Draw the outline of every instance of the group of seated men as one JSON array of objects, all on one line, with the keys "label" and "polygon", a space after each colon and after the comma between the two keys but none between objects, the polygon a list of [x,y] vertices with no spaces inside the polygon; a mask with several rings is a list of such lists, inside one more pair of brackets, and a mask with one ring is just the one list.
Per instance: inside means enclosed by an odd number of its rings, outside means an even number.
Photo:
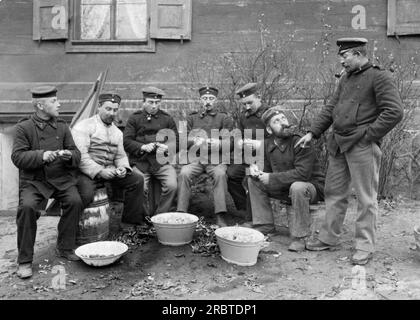
[{"label": "group of seated men", "polygon": [[[121,222],[123,228],[145,223],[144,193],[153,177],[161,186],[159,202],[156,213],[174,211],[187,212],[191,195],[192,178],[206,172],[212,178],[215,216],[218,226],[226,226],[226,194],[230,193],[238,210],[249,220],[244,225],[269,234],[275,226],[269,199],[276,198],[290,203],[289,229],[292,240],[289,247],[291,251],[311,250],[315,251],[328,250],[337,247],[348,205],[348,196],[351,181],[358,197],[357,218],[355,224],[355,252],[351,259],[354,264],[366,265],[373,256],[376,238],[377,199],[382,138],[401,121],[404,115],[403,103],[394,81],[389,73],[371,63],[367,55],[367,38],[342,38],[337,40],[339,62],[344,70],[334,94],[311,125],[309,132],[301,138],[290,129],[292,121],[296,120],[289,111],[277,106],[269,108],[262,103],[256,83],[248,83],[235,92],[243,109],[235,126],[232,117],[216,108],[218,89],[210,87],[199,88],[201,109],[189,115],[185,124],[181,121],[177,125],[172,117],[160,108],[164,91],[151,87],[143,89],[143,108],[131,115],[123,132],[113,123],[122,100],[116,93],[104,93],[99,96],[98,114],[77,124],[71,131],[64,121],[58,117],[60,105],[56,95],[57,89],[49,86],[32,89],[34,114],[17,124],[11,160],[20,169],[19,190],[19,205],[17,214],[18,276],[25,279],[32,275],[32,264],[39,208],[47,198],[56,198],[61,204],[62,212],[58,227],[57,254],[70,260],[79,259],[74,253],[79,215],[92,200],[97,182],[110,182],[114,187],[124,190],[124,206]],[[310,237],[311,222],[309,204],[324,199],[324,177],[310,141],[332,127],[326,144],[329,155],[325,192],[326,215],[318,237]],[[175,163],[183,165],[178,176],[174,167]],[[228,139],[224,139],[222,132],[228,132]],[[173,206],[177,197],[176,210]]]},{"label": "group of seated men", "polygon": [[[213,190],[216,225],[226,226],[226,198],[228,190],[237,208],[248,221],[247,225],[268,234],[274,227],[269,197],[282,199],[292,204],[292,217],[289,223],[290,233],[293,239],[288,249],[296,251],[305,250],[304,238],[310,234],[310,223],[309,204],[323,199],[323,186],[324,178],[312,147],[293,147],[300,137],[289,130],[291,118],[289,112],[278,106],[269,108],[262,103],[256,83],[248,83],[236,92],[243,109],[235,127],[233,117],[216,109],[218,90],[212,87],[199,88],[201,108],[188,116],[186,123],[186,142],[173,118],[160,108],[164,92],[158,88],[150,87],[143,89],[143,108],[130,116],[123,132],[114,124],[120,105],[121,97],[114,93],[103,93],[99,95],[98,113],[92,117],[78,122],[71,130],[59,116],[60,105],[55,87],[45,86],[31,89],[35,113],[17,123],[11,161],[20,169],[19,204],[17,215],[18,235],[18,277],[29,278],[32,274],[32,264],[36,232],[40,206],[49,198],[56,198],[61,203],[62,213],[58,226],[57,255],[72,260],[80,259],[74,254],[79,215],[92,202],[97,182],[106,182],[123,191],[124,205],[121,221],[122,228],[145,224],[145,192],[151,192],[149,182],[152,178],[159,181],[161,189],[159,203],[155,213],[175,211],[188,213],[192,179],[205,172],[211,177]],[[235,128],[240,135],[237,140],[213,138],[214,130],[231,132]],[[252,155],[261,150],[263,161],[258,164],[248,162],[241,150],[249,149]],[[160,158],[169,154],[177,155],[175,162],[161,162]],[[183,163],[178,177],[173,163]],[[196,157],[187,157],[181,161],[183,152],[192,152]],[[239,155],[233,164],[230,160],[239,149]],[[216,154],[217,161],[209,161],[208,149],[212,157]],[[166,130],[173,135],[161,135]]]}]

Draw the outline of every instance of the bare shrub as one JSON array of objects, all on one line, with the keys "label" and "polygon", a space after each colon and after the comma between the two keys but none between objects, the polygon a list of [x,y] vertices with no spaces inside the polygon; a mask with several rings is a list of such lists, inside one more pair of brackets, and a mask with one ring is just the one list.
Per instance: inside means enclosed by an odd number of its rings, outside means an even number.
[{"label": "bare shrub", "polygon": [[260,34],[259,41],[251,48],[246,44],[250,41],[243,41],[238,50],[234,52],[229,52],[215,58],[211,57],[207,60],[196,61],[185,66],[182,72],[185,82],[194,84],[188,89],[187,95],[196,92],[199,86],[211,84],[219,86],[220,109],[229,112],[236,121],[239,117],[240,110],[235,93],[238,88],[249,82],[255,82],[260,85],[259,90],[263,103],[270,105],[283,102],[291,98],[296,91],[299,80],[299,75],[304,67],[300,60],[293,52],[293,47],[290,43],[292,39],[280,39],[272,36],[266,27],[260,22],[259,27]]},{"label": "bare shrub", "polygon": [[[181,68],[180,74],[188,85],[184,88],[186,98],[197,99],[197,89],[203,85],[215,85],[220,89],[219,98],[219,109],[228,112],[236,121],[239,117],[240,109],[235,92],[239,87],[249,82],[257,82],[260,86],[261,97],[264,104],[270,105],[283,104],[298,111],[298,132],[305,133],[320,111],[320,107],[326,104],[334,93],[337,81],[336,75],[339,69],[336,53],[330,39],[334,36],[327,28],[310,53],[311,63],[294,51],[293,34],[285,38],[275,37],[260,21],[259,26],[260,35],[259,40],[252,48],[247,45],[251,41],[243,41],[237,51],[226,53],[220,56],[192,62],[187,66]],[[396,48],[379,51],[374,47],[372,61],[392,71],[404,104],[405,114],[403,120],[383,139],[381,147],[383,153],[381,166],[378,198],[391,198],[396,186],[405,181],[410,182],[409,157],[410,126],[418,95],[414,82],[418,74],[418,67],[413,57],[407,57]],[[322,168],[326,169],[327,165],[328,153],[325,146],[327,132],[314,142]]]},{"label": "bare shrub", "polygon": [[[332,66],[320,61],[318,66],[306,74],[301,85],[297,88],[298,98],[302,99],[301,113],[298,125],[298,133],[305,134],[310,127],[312,123],[317,117],[317,115],[320,111],[320,105],[325,105],[333,95],[337,78],[334,77],[336,71]],[[328,131],[320,135],[319,139],[314,140],[313,143],[315,147],[317,157],[323,170],[326,171],[328,163],[328,152],[326,146],[326,138]]]}]

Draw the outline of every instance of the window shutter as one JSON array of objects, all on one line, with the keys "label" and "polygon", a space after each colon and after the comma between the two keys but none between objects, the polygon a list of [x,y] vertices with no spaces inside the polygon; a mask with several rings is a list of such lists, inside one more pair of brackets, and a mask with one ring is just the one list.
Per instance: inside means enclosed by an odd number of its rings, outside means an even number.
[{"label": "window shutter", "polygon": [[388,0],[388,6],[387,29],[387,35],[391,36],[394,35],[403,35],[420,34],[420,2],[417,0]]},{"label": "window shutter", "polygon": [[192,9],[192,0],[153,0],[151,3],[151,38],[166,39],[172,39],[191,40]]},{"label": "window shutter", "polygon": [[33,5],[33,40],[68,39],[68,0],[34,0]]}]

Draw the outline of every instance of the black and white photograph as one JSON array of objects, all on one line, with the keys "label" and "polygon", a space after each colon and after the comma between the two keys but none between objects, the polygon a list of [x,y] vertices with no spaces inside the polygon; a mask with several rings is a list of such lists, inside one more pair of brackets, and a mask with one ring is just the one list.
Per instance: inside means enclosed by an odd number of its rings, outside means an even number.
[{"label": "black and white photograph", "polygon": [[[420,0],[0,0],[0,300],[112,300],[151,303],[148,315],[168,319],[206,318],[253,319],[265,314],[273,301],[378,300],[420,300]],[[147,313],[147,304],[140,310]]]}]

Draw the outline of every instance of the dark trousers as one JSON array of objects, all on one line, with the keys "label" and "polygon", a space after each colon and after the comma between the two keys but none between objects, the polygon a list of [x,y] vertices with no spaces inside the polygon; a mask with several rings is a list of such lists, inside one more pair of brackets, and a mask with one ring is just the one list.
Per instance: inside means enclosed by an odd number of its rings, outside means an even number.
[{"label": "dark trousers", "polygon": [[123,190],[124,196],[124,207],[121,221],[125,223],[136,224],[140,224],[144,222],[145,211],[144,204],[145,203],[143,191],[143,183],[144,185],[143,177],[138,174],[132,172],[123,178],[115,178],[111,180],[95,179],[94,180],[84,174],[80,174],[77,185],[84,207],[86,207],[92,202],[97,183],[110,183],[113,188],[117,188]]},{"label": "dark trousers", "polygon": [[228,190],[235,204],[236,210],[246,210],[246,218],[251,219],[251,212],[249,196],[248,196],[243,184],[247,182],[244,180],[246,173],[246,168],[248,168],[248,165],[242,164],[233,164],[228,166],[227,171],[228,182],[227,180]]},{"label": "dark trousers", "polygon": [[[34,247],[36,237],[37,225],[37,221],[41,204],[45,201],[44,196],[32,185],[21,186],[19,204],[16,221],[17,225],[18,263],[29,263],[33,261]],[[57,248],[63,250],[75,249],[76,245],[76,235],[80,213],[83,209],[83,205],[76,187],[73,186],[63,191],[56,190],[52,196],[54,198],[61,203],[62,213],[58,226]]]}]

